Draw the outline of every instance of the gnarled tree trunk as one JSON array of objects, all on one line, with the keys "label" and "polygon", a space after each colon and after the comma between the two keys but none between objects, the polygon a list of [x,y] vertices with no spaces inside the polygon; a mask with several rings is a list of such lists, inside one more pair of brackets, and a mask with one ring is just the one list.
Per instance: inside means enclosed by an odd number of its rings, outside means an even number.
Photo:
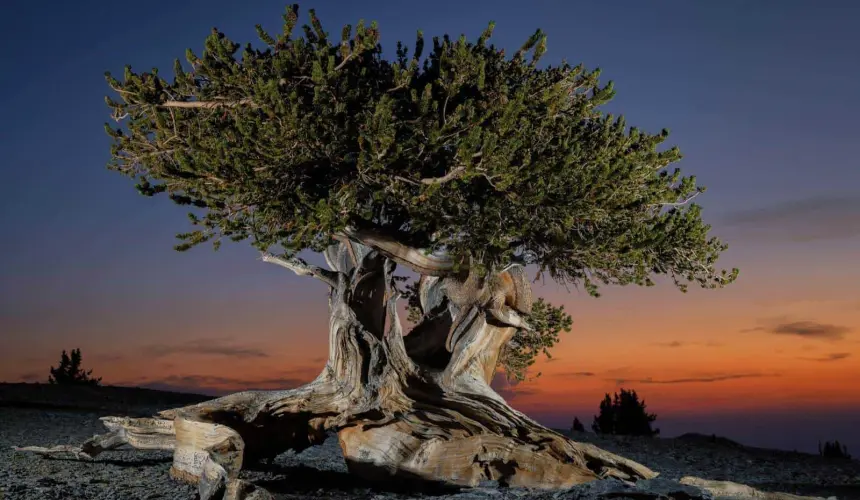
[{"label": "gnarled tree trunk", "polygon": [[[271,499],[267,492],[238,478],[240,469],[292,449],[297,451],[322,442],[329,431],[336,431],[350,471],[366,478],[381,480],[405,479],[471,487],[487,479],[508,485],[547,488],[565,487],[609,476],[633,481],[658,475],[646,467],[588,444],[575,442],[544,427],[509,406],[489,385],[501,350],[519,327],[526,328],[531,304],[530,287],[519,266],[485,278],[472,273],[432,275],[439,262],[388,240],[353,234],[329,248],[325,255],[330,270],[268,256],[263,259],[320,279],[330,287],[329,359],[319,376],[309,384],[292,390],[243,392],[140,419],[103,417],[108,433],[91,439],[79,447],[19,448],[44,454],[69,453],[87,457],[126,444],[143,449],[173,449],[172,477],[197,484],[201,499]],[[404,337],[396,310],[399,295],[393,275],[397,261],[422,273],[419,288],[423,318],[410,334]]]}]

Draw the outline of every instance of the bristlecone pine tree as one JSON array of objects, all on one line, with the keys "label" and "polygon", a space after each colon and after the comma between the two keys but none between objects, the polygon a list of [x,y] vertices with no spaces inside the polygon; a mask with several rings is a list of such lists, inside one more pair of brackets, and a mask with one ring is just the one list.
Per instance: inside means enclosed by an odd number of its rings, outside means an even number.
[{"label": "bristlecone pine tree", "polygon": [[[197,484],[201,498],[271,498],[264,490],[238,477],[240,470],[290,449],[299,450],[319,443],[335,430],[351,472],[365,477],[473,485],[487,479],[514,486],[558,488],[609,476],[635,481],[657,475],[644,466],[553,432],[510,407],[488,384],[502,361],[510,378],[520,378],[535,356],[551,347],[571,319],[559,308],[533,299],[524,266],[597,295],[599,284],[652,285],[654,275],[668,275],[682,291],[690,283],[714,289],[732,282],[738,273],[718,270],[714,264],[725,245],[710,236],[692,199],[703,191],[692,178],[666,169],[681,157],[677,148],[659,149],[668,133],[647,134],[599,110],[614,94],[612,84],[599,85],[598,73],[577,65],[539,66],[547,37],[539,30],[511,55],[489,44],[492,24],[474,41],[435,37],[426,58],[420,32],[412,51],[399,44],[393,60],[383,58],[377,24],[348,26],[333,40],[312,12],[301,37],[293,34],[299,10],[291,5],[284,17],[284,31],[274,36],[256,28],[265,48],[242,47],[214,29],[201,55],[186,52],[187,65],[176,60],[173,79],[127,67],[122,80],[106,75],[115,97],[106,98],[117,126],[105,125],[113,140],[111,168],[133,178],[141,194],[164,196],[185,207],[196,230],[180,235],[179,251],[207,242],[249,241],[262,252],[262,260],[323,282],[330,290],[329,359],[319,376],[307,385],[291,390],[242,392],[147,418],[103,417],[109,432],[77,446],[19,448],[45,454],[70,452],[87,457],[122,445],[175,450],[171,476]],[[409,299],[417,325],[405,336],[396,312],[398,299]],[[421,276],[409,290],[400,289],[397,265]],[[302,250],[323,253],[328,268],[311,265],[298,257]]]},{"label": "bristlecone pine tree", "polygon": [[65,350],[62,351],[60,363],[58,364],[57,368],[51,367],[48,381],[50,384],[63,385],[90,385],[95,386],[99,385],[101,381],[101,377],[96,378],[92,376],[92,370],[86,371],[81,368],[82,360],[80,349],[73,349],[70,356]]}]

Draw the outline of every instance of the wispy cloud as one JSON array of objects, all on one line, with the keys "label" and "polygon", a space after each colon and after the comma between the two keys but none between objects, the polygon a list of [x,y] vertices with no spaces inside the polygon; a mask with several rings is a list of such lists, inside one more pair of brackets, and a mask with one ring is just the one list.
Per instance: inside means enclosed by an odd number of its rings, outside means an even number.
[{"label": "wispy cloud", "polygon": [[564,372],[553,374],[554,376],[559,377],[573,378],[586,377],[592,377],[596,375],[596,373],[588,371],[578,371],[576,372]]},{"label": "wispy cloud", "polygon": [[835,340],[841,340],[852,330],[845,326],[822,323],[814,321],[788,321],[784,319],[769,320],[769,326],[759,326],[740,330],[741,333],[760,332],[765,332],[777,335],[787,335],[813,339]]},{"label": "wispy cloud", "polygon": [[712,341],[702,342],[691,342],[675,340],[670,342],[657,342],[653,344],[657,346],[671,348],[675,348],[693,346],[718,347],[722,346],[724,344]]},{"label": "wispy cloud", "polygon": [[797,358],[799,359],[808,361],[825,362],[832,362],[836,361],[843,360],[851,356],[851,353],[840,352],[842,353],[832,353],[823,357],[814,358],[802,357]]},{"label": "wispy cloud", "polygon": [[23,382],[29,382],[46,381],[48,376],[39,373],[31,372],[22,374],[18,377],[18,381]]},{"label": "wispy cloud", "polygon": [[860,198],[855,194],[838,194],[831,196],[820,196],[786,201],[753,209],[740,210],[727,215],[720,221],[724,227],[740,231],[746,236],[773,240],[794,241],[809,241],[825,239],[848,238],[860,235]]},{"label": "wispy cloud", "polygon": [[710,376],[692,377],[673,379],[655,379],[650,377],[639,379],[613,379],[617,385],[621,385],[633,383],[640,384],[676,384],[699,383],[711,383],[737,379],[781,376],[778,374],[742,373],[736,374],[727,374]]},{"label": "wispy cloud", "polygon": [[835,340],[840,340],[851,330],[844,326],[821,323],[810,321],[798,321],[794,322],[778,324],[769,330],[771,333],[781,335],[791,335],[809,338],[817,338]]},{"label": "wispy cloud", "polygon": [[119,354],[111,353],[104,353],[102,354],[97,354],[93,355],[92,360],[97,363],[115,363],[121,361],[125,359],[123,355]]},{"label": "wispy cloud", "polygon": [[535,394],[540,391],[532,387],[522,387],[519,382],[509,382],[503,372],[496,372],[491,381],[490,386],[501,396],[506,400],[511,400],[519,396],[531,394]]},{"label": "wispy cloud", "polygon": [[620,367],[614,368],[606,370],[603,373],[606,375],[616,375],[625,373],[630,371],[631,366],[622,366]]},{"label": "wispy cloud", "polygon": [[154,358],[169,356],[174,354],[191,355],[207,355],[226,356],[238,358],[262,358],[270,356],[267,353],[259,349],[236,345],[232,342],[221,339],[197,339],[177,344],[161,344],[145,346],[142,351],[148,356]]}]

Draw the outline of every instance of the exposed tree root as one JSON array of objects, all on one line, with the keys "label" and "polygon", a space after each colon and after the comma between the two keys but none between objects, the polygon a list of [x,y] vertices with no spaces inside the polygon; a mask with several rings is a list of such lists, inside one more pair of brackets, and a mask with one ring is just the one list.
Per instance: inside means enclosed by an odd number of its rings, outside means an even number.
[{"label": "exposed tree root", "polygon": [[787,493],[775,492],[768,492],[757,490],[749,486],[733,482],[725,481],[708,480],[690,476],[680,478],[679,483],[687,485],[696,486],[712,493],[715,497],[736,499],[743,500],[749,499],[764,500],[808,500],[813,499],[824,500],[818,497],[801,496]]},{"label": "exposed tree root", "polygon": [[137,449],[148,450],[146,449],[174,450],[176,442],[173,421],[159,418],[136,418],[107,416],[100,419],[110,432],[94,436],[79,446],[63,445],[51,447],[39,447],[35,446],[15,447],[15,451],[31,452],[46,456],[73,454],[78,458],[93,458],[104,451],[116,449],[125,445],[129,445]]}]

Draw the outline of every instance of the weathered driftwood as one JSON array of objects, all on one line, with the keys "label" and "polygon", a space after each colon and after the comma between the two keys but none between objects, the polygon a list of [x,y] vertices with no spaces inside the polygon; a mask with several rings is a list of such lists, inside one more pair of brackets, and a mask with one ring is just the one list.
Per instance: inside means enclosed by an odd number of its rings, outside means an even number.
[{"label": "weathered driftwood", "polygon": [[[201,500],[217,498],[240,500],[272,498],[263,490],[237,477],[241,469],[291,449],[298,451],[323,441],[328,431],[336,431],[350,471],[366,478],[389,481],[399,479],[473,487],[486,479],[509,485],[539,488],[562,488],[610,476],[630,481],[658,476],[645,466],[584,443],[575,442],[542,426],[509,406],[489,385],[497,365],[499,353],[518,328],[528,328],[527,317],[531,307],[531,292],[521,268],[514,266],[485,278],[467,270],[454,275],[452,263],[443,257],[426,254],[380,235],[352,230],[324,253],[330,270],[308,265],[300,260],[264,256],[264,260],[318,279],[330,287],[329,359],[319,376],[307,385],[292,390],[243,392],[185,407],[162,412],[152,418],[103,417],[108,433],[91,439],[79,447],[25,447],[18,450],[46,454],[71,453],[85,458],[121,446],[174,451],[171,477],[197,484]],[[397,262],[422,274],[419,290],[423,318],[408,336],[404,336],[395,307],[399,296],[393,275]],[[735,489],[698,479],[703,487],[755,499],[754,490]]]}]

